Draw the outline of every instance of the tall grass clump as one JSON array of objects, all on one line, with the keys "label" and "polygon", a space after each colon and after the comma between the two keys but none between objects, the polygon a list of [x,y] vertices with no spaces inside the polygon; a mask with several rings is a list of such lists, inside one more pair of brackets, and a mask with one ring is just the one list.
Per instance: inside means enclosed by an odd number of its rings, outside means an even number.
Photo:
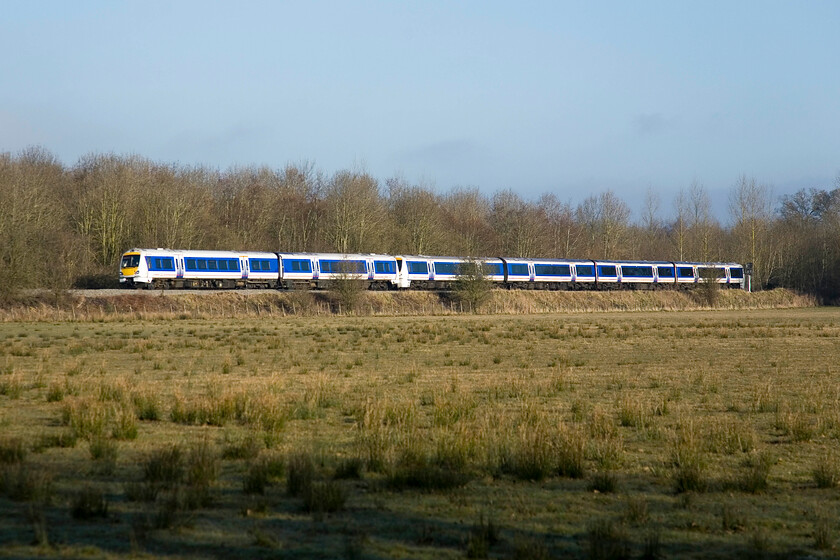
[{"label": "tall grass clump", "polygon": [[319,479],[315,464],[311,454],[306,452],[298,452],[289,456],[286,461],[286,490],[288,495],[302,498],[302,507],[305,512],[318,516],[343,510],[347,497],[347,491],[339,481]]},{"label": "tall grass clump", "polygon": [[553,435],[546,424],[530,425],[524,423],[518,427],[515,438],[511,441],[508,455],[503,457],[502,471],[521,480],[539,481],[554,473],[556,469],[556,458],[554,452],[554,440]]},{"label": "tall grass clump", "polygon": [[385,403],[368,401],[360,411],[357,420],[357,444],[360,450],[360,454],[366,464],[366,468],[369,472],[385,473],[391,463],[394,449],[399,448],[403,450],[416,451],[418,439],[416,423],[416,409],[413,403]]},{"label": "tall grass clump", "polygon": [[769,484],[768,479],[771,467],[774,461],[768,452],[755,452],[748,457],[743,463],[741,471],[734,481],[734,486],[741,491],[754,494],[760,493],[766,490]]},{"label": "tall grass clump", "polygon": [[387,481],[390,488],[398,490],[413,489],[425,491],[443,491],[464,486],[470,480],[470,476],[456,465],[451,465],[436,463],[428,454],[414,450],[405,450],[392,464],[387,474]]},{"label": "tall grass clump", "polygon": [[653,408],[639,398],[625,398],[619,403],[618,410],[618,415],[620,426],[639,428],[646,428],[651,426],[653,417]]},{"label": "tall grass clump", "polygon": [[161,521],[171,522],[173,517],[180,511],[205,507],[211,503],[211,489],[217,478],[219,469],[219,459],[206,437],[190,446],[186,451],[179,445],[172,445],[159,448],[150,452],[143,463],[143,477],[141,482],[126,485],[126,493],[129,499],[161,502]]},{"label": "tall grass clump", "polygon": [[706,436],[704,441],[706,450],[713,453],[733,454],[738,453],[746,453],[755,449],[758,439],[754,429],[749,423],[731,419],[711,423],[705,427]]},{"label": "tall grass clump", "polygon": [[837,454],[834,452],[830,452],[820,457],[812,469],[812,477],[818,488],[833,488],[840,484],[840,465],[838,462]]},{"label": "tall grass clump", "polygon": [[467,540],[465,554],[467,558],[488,558],[490,548],[500,542],[500,530],[493,521],[489,519],[485,521],[483,513],[479,518],[478,522],[471,528]]},{"label": "tall grass clump", "polygon": [[115,471],[117,461],[118,449],[116,442],[110,439],[103,434],[93,436],[88,440],[90,457],[96,462],[96,469],[99,473],[110,475]]},{"label": "tall grass clump", "polygon": [[814,547],[818,550],[827,550],[833,548],[835,539],[834,535],[833,526],[835,522],[831,518],[821,515],[814,523],[813,537],[814,539]]},{"label": "tall grass clump", "polygon": [[585,476],[586,471],[585,458],[586,460],[587,439],[582,431],[578,429],[567,429],[562,431],[555,444],[556,468],[556,473],[560,476],[576,479]]},{"label": "tall grass clump", "polygon": [[53,477],[48,471],[23,463],[0,465],[0,495],[4,495],[14,502],[29,502],[33,501],[46,502],[51,499],[53,487]]},{"label": "tall grass clump", "polygon": [[348,496],[347,490],[340,482],[333,480],[318,480],[312,482],[303,494],[303,510],[308,513],[311,513],[317,516],[327,513],[333,513],[341,511],[344,509]]},{"label": "tall grass clump", "polygon": [[85,486],[74,494],[71,503],[71,516],[75,519],[80,519],[84,520],[96,518],[106,518],[108,515],[108,503],[101,490],[96,489],[90,486]]},{"label": "tall grass clump", "polygon": [[588,483],[587,488],[591,491],[602,493],[614,493],[618,488],[618,480],[614,472],[608,471],[599,471],[601,472],[594,473]]},{"label": "tall grass clump", "polygon": [[0,440],[0,464],[17,464],[23,462],[26,456],[27,450],[22,438],[12,437],[5,437]]},{"label": "tall grass clump", "polygon": [[285,469],[285,463],[280,459],[263,457],[248,464],[243,480],[243,491],[247,494],[264,494],[267,487],[273,484],[283,476]]},{"label": "tall grass clump", "polygon": [[587,529],[587,537],[589,553],[589,558],[593,560],[621,560],[630,558],[630,541],[625,528],[611,520],[601,519],[590,523]]},{"label": "tall grass clump", "polygon": [[117,407],[113,415],[112,437],[119,440],[132,440],[136,439],[138,434],[137,419],[134,407],[129,405]]},{"label": "tall grass clump", "polygon": [[677,493],[690,492],[704,492],[708,487],[708,481],[706,477],[707,459],[701,447],[699,435],[694,425],[690,423],[680,427],[672,445],[671,456],[671,462],[674,470],[673,472],[674,488]]},{"label": "tall grass clump", "polygon": [[162,419],[162,414],[160,402],[157,396],[150,392],[135,392],[132,396],[132,400],[134,405],[137,418],[142,421],[158,421]]},{"label": "tall grass clump", "polygon": [[298,452],[288,456],[286,463],[287,467],[286,482],[286,490],[288,495],[295,497],[302,496],[308,489],[315,477],[315,464],[311,454],[304,452]]},{"label": "tall grass clump", "polygon": [[88,399],[74,399],[74,400],[66,402],[62,410],[62,423],[68,426],[79,439],[90,439],[103,435],[110,419],[110,407],[99,402]]}]

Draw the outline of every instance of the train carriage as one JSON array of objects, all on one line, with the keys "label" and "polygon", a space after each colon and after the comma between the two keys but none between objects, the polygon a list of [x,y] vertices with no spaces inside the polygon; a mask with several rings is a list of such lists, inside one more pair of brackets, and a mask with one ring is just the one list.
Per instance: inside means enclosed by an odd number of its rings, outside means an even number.
[{"label": "train carriage", "polygon": [[278,259],[276,254],[263,252],[204,251],[196,250],[173,250],[172,249],[133,249],[123,255],[120,272],[120,283],[127,286],[143,287],[202,288],[227,289],[241,287],[276,287],[278,279]]}]

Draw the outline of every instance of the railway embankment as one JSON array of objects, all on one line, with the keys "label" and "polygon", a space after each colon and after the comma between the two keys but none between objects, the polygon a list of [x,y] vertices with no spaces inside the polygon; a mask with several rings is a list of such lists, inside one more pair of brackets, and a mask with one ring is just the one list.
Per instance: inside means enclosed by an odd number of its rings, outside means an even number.
[{"label": "railway embankment", "polygon": [[366,292],[355,295],[352,302],[344,301],[340,294],[327,291],[282,292],[265,290],[214,291],[155,291],[87,290],[63,292],[31,292],[5,304],[0,310],[0,321],[24,321],[217,318],[222,317],[272,317],[345,315],[368,316],[426,316],[476,313],[505,315],[601,312],[720,310],[813,307],[818,304],[814,297],[797,294],[785,288],[751,293],[738,290],[721,290],[711,296],[701,291],[679,291],[673,290],[637,291],[552,292],[517,290],[492,290],[477,310],[453,293],[420,292]]}]

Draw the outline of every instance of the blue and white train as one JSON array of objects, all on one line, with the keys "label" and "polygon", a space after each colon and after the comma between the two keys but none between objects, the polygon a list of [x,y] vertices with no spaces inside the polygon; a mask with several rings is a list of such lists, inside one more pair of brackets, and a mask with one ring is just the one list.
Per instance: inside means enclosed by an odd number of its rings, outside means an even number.
[{"label": "blue and white train", "polygon": [[[367,254],[243,252],[154,249],[132,249],[123,254],[120,267],[120,282],[123,287],[232,289],[237,288],[316,289],[327,288],[337,280],[352,279],[365,282],[370,289],[449,289],[465,269],[465,263],[475,263],[470,258],[456,257]],[[689,287],[711,278],[725,287],[745,289],[744,269],[741,264],[658,261],[612,261],[565,259],[499,258],[478,258],[486,278],[500,287],[551,290],[592,289],[650,289],[660,287]]]}]

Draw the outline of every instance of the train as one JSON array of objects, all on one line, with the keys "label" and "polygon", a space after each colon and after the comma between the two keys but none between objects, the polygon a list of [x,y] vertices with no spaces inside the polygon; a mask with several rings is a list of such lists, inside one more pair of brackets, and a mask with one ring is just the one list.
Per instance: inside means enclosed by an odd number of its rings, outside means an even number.
[{"label": "train", "polygon": [[480,275],[496,286],[513,289],[564,290],[686,288],[708,281],[717,282],[721,287],[746,289],[744,267],[738,263],[518,258],[499,257],[485,258],[409,255],[320,253],[284,253],[245,251],[146,249],[135,248],[125,252],[121,258],[119,280],[123,288],[194,288],[217,289],[257,288],[272,289],[329,289],[336,281],[356,280],[373,290],[399,290],[410,289],[449,290],[471,270],[480,270]]}]

